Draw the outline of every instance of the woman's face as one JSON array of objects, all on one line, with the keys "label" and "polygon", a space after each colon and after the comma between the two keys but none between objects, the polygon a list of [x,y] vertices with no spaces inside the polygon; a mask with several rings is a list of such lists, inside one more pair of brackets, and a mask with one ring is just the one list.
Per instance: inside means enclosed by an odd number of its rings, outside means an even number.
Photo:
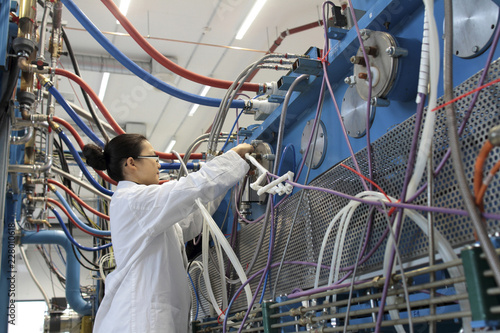
[{"label": "woman's face", "polygon": [[138,173],[139,183],[146,185],[159,184],[159,172],[160,166],[158,158],[154,158],[156,154],[151,144],[147,141],[143,141],[142,146],[142,150],[135,162],[139,172]]}]

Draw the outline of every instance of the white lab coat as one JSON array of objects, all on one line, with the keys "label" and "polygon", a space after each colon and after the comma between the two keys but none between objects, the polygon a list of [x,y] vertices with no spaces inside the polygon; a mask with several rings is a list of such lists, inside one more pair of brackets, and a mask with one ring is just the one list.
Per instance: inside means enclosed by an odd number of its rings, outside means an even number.
[{"label": "white lab coat", "polygon": [[111,230],[113,246],[116,262],[116,268],[106,279],[105,296],[101,303],[95,321],[93,333],[131,332],[136,333],[168,333],[177,332],[186,333],[189,329],[189,312],[191,297],[185,270],[184,242],[193,238],[201,232],[202,220],[195,202],[196,197],[204,203],[212,202],[225,193],[248,172],[248,165],[235,151],[230,151],[206,163],[199,172],[192,173],[178,181],[169,182],[162,185],[141,185],[128,181],[120,181],[111,201],[110,210]]}]

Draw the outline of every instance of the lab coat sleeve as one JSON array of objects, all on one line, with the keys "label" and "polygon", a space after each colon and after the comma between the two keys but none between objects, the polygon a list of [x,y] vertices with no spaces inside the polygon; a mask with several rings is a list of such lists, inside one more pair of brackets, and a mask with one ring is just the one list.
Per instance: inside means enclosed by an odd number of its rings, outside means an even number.
[{"label": "lab coat sleeve", "polygon": [[168,228],[181,221],[187,219],[184,224],[200,220],[197,215],[198,208],[195,203],[195,199],[200,199],[203,204],[211,202],[223,195],[249,171],[249,165],[235,151],[229,151],[223,155],[219,156],[208,162],[197,172],[192,173],[176,182],[171,182],[161,185],[139,186],[130,202],[130,207],[143,217],[137,220],[140,227],[144,229],[147,234],[152,237],[164,231]]}]

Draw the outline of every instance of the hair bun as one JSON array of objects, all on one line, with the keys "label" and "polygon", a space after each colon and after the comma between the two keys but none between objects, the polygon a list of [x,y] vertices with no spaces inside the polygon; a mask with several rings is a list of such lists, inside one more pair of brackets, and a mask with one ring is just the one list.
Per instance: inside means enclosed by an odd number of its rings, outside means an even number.
[{"label": "hair bun", "polygon": [[107,170],[106,161],[103,150],[98,146],[94,144],[88,144],[83,147],[82,152],[84,156],[86,159],[86,164],[97,170]]}]

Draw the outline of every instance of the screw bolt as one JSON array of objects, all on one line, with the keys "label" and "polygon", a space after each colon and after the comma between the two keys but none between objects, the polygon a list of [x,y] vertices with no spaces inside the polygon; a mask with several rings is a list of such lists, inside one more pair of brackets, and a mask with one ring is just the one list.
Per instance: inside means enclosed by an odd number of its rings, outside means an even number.
[{"label": "screw bolt", "polygon": [[478,46],[474,46],[472,49],[472,52],[475,53],[479,52],[479,47]]},{"label": "screw bolt", "polygon": [[359,73],[358,76],[358,78],[366,80],[368,79],[368,77],[367,73]]}]

